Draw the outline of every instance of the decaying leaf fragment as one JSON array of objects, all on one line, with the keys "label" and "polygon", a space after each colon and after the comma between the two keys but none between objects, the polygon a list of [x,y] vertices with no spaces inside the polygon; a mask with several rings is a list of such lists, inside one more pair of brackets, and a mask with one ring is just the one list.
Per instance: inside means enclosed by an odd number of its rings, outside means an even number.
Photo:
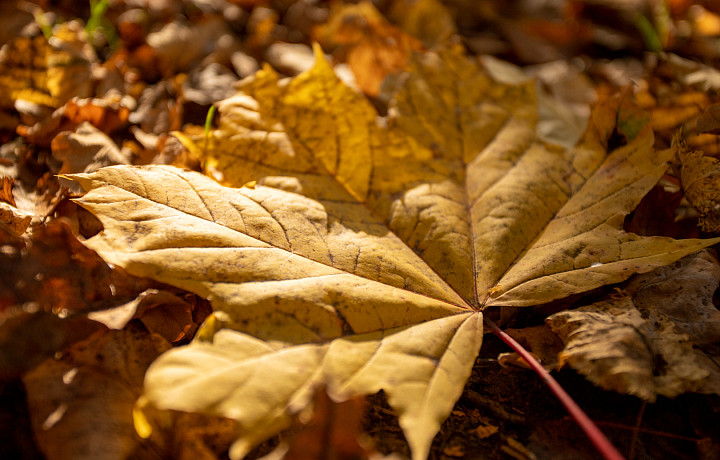
[{"label": "decaying leaf fragment", "polygon": [[682,166],[681,179],[686,198],[698,211],[700,215],[700,224],[703,230],[709,232],[720,232],[720,162],[715,158],[705,155],[700,151],[689,151],[685,144],[681,142],[676,145]]},{"label": "decaying leaf fragment", "polygon": [[336,5],[327,23],[316,28],[315,34],[321,42],[332,47],[338,46],[346,48],[347,62],[352,70],[359,88],[368,95],[377,96],[384,78],[390,74],[403,70],[407,64],[410,53],[422,48],[421,42],[392,25],[370,2],[362,2],[358,4]]},{"label": "decaying leaf fragment", "polygon": [[576,310],[557,313],[548,318],[547,322],[565,343],[565,348],[560,354],[560,361],[568,364],[603,388],[631,394],[652,402],[659,395],[673,397],[685,392],[713,393],[720,394],[720,368],[717,364],[717,358],[720,354],[720,314],[711,301],[720,279],[720,265],[715,257],[704,251],[683,259],[675,264],[635,278],[621,291],[611,298]]},{"label": "decaying leaf fragment", "polygon": [[361,459],[369,457],[368,445],[363,446],[359,441],[362,434],[362,422],[363,412],[367,404],[364,398],[355,398],[339,403],[335,403],[328,397],[323,388],[318,388],[314,394],[312,415],[301,417],[302,429],[292,435],[287,447],[287,452],[284,457],[286,460],[345,459]]},{"label": "decaying leaf fragment", "polygon": [[33,38],[19,37],[4,46],[0,52],[0,106],[9,106],[20,101],[57,108],[73,97],[87,97],[91,90],[91,67],[96,58],[92,47],[88,44],[82,24],[77,21],[68,21],[56,27],[52,37],[48,40],[41,35]]},{"label": "decaying leaf fragment", "polygon": [[[229,455],[240,459],[254,445],[282,428],[309,403],[315,387],[323,384],[334,401],[384,390],[417,460],[426,458],[433,438],[463,390],[482,340],[482,310],[488,306],[531,306],[591,290],[670,263],[718,241],[643,237],[622,231],[623,220],[664,173],[670,153],[652,151],[653,136],[645,117],[619,96],[597,107],[580,144],[568,150],[538,141],[534,86],[529,83],[515,85],[496,83],[457,47],[415,55],[401,89],[392,100],[389,117],[381,117],[363,96],[341,83],[319,51],[314,68],[287,82],[268,67],[243,83],[239,94],[219,104],[220,124],[207,141],[188,132],[180,138],[195,152],[206,152],[207,169],[227,187],[197,173],[161,166],[135,167],[118,166],[72,176],[88,193],[77,202],[100,218],[105,230],[86,242],[107,260],[133,273],[186,289],[210,300],[215,310],[190,345],[166,352],[151,366],[146,377],[144,398],[157,408],[217,414],[238,421],[239,438]],[[625,140],[623,145],[608,152],[611,138]]]},{"label": "decaying leaf fragment", "polygon": [[[140,392],[142,381],[146,368],[157,356],[168,348],[168,344],[161,338],[143,331],[141,327],[130,327],[122,331],[101,331],[75,344],[57,360],[50,358],[25,375],[23,379],[28,395],[28,401],[33,429],[40,448],[48,459],[110,459],[142,453],[141,440],[133,429],[132,409]],[[86,434],[78,437],[78,432]]]},{"label": "decaying leaf fragment", "polygon": [[0,201],[0,225],[17,236],[22,235],[28,228],[33,218],[33,214],[19,209],[16,207],[8,203]]},{"label": "decaying leaf fragment", "polygon": [[[62,132],[53,139],[51,144],[53,156],[64,163],[59,174],[68,174],[82,172],[92,172],[104,166],[131,163],[131,156],[129,152],[120,150],[111,138],[88,122],[83,122],[72,132],[68,131]],[[77,193],[82,190],[73,182],[61,178],[61,183]]]}]

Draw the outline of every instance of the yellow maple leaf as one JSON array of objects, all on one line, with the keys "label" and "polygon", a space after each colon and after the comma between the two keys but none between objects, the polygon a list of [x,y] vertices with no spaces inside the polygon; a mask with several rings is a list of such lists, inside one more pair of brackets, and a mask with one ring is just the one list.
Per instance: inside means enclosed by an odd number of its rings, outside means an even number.
[{"label": "yellow maple leaf", "polygon": [[87,41],[82,24],[78,21],[69,21],[57,26],[49,40],[42,36],[30,37],[18,37],[7,44],[0,51],[0,106],[11,106],[19,101],[23,101],[56,108],[61,106],[73,97],[88,97],[92,89],[91,65],[96,59],[94,51]]},{"label": "yellow maple leaf", "polygon": [[[385,119],[378,116],[369,101],[340,82],[320,53],[313,69],[287,82],[267,67],[245,83],[237,96],[219,103],[220,125],[207,141],[206,164],[223,185],[238,187],[255,180],[256,187],[228,188],[200,174],[162,166],[104,168],[94,173],[71,176],[88,192],[78,203],[100,217],[105,231],[86,242],[109,262],[124,267],[127,271],[187,289],[210,299],[215,310],[192,344],[167,352],[152,365],[146,377],[144,397],[158,408],[218,414],[238,421],[241,436],[229,454],[240,459],[252,446],[281,429],[311,401],[313,389],[322,384],[336,401],[384,390],[417,460],[427,457],[433,437],[461,394],[482,341],[482,310],[488,306],[531,306],[591,290],[674,261],[720,240],[676,240],[627,234],[622,229],[623,220],[664,172],[670,153],[652,152],[653,135],[645,119],[620,97],[596,108],[586,135],[577,147],[567,150],[539,142],[533,84],[506,85],[493,82],[476,62],[454,47],[414,57],[408,74]],[[609,139],[624,135],[627,144],[608,152]],[[198,138],[196,152],[207,140]]]}]

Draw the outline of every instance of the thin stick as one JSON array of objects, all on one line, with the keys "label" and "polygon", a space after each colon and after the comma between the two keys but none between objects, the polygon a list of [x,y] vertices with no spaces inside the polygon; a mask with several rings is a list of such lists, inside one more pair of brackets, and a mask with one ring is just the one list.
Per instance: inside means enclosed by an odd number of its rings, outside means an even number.
[{"label": "thin stick", "polygon": [[636,422],[633,431],[632,436],[629,453],[628,454],[628,458],[631,460],[635,457],[635,447],[638,440],[640,428],[642,421],[643,416],[647,403],[646,401],[643,401],[636,419]]},{"label": "thin stick", "polygon": [[585,433],[603,457],[607,460],[624,460],[623,456],[605,436],[595,424],[584,412],[562,387],[550,374],[531,354],[509,335],[503,331],[493,322],[485,317],[485,325],[498,337],[514,351],[520,355],[541,378]]}]

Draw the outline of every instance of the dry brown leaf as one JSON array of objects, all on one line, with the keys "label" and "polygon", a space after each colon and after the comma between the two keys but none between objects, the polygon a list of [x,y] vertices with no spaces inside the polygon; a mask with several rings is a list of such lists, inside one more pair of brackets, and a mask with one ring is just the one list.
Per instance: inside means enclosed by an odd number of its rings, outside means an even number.
[{"label": "dry brown leaf", "polygon": [[720,104],[713,104],[705,109],[698,119],[697,122],[697,133],[706,133],[720,135]]},{"label": "dry brown leaf", "polygon": [[204,106],[208,106],[215,102],[229,97],[234,94],[234,85],[237,81],[237,77],[228,69],[216,63],[212,63],[208,65],[196,67],[189,73],[188,78],[182,85],[183,96],[185,100]]},{"label": "dry brown leaf", "polygon": [[[108,136],[88,122],[82,122],[73,133],[68,131],[59,134],[54,138],[51,144],[53,156],[63,164],[59,174],[69,174],[81,172],[91,172],[105,166],[124,164],[131,164],[131,158],[129,152],[120,150]],[[74,192],[80,193],[82,189],[72,182],[66,179],[60,178],[62,184]]]},{"label": "dry brown leaf", "polygon": [[12,189],[15,179],[9,176],[2,176],[0,179],[0,202],[3,202],[12,205],[13,207],[17,207],[13,196]]},{"label": "dry brown leaf", "polygon": [[66,318],[61,318],[54,314],[36,310],[37,306],[31,304],[22,309],[9,310],[4,309],[0,315],[0,381],[10,380],[19,377],[27,371],[71,345],[86,338],[97,331],[106,329],[100,324],[82,317]]},{"label": "dry brown leaf", "polygon": [[625,290],[608,299],[589,306],[552,315],[546,321],[565,343],[565,348],[560,354],[560,361],[568,364],[592,381],[606,389],[632,394],[651,402],[659,395],[672,397],[685,392],[720,393],[720,367],[716,364],[720,352],[720,314],[711,301],[720,279],[720,265],[715,257],[706,251],[681,260],[672,265],[637,277],[628,283]]},{"label": "dry brown leaf", "polygon": [[150,334],[139,327],[129,327],[121,331],[110,331],[98,332],[66,349],[58,359],[49,359],[26,374],[23,379],[27,391],[31,422],[39,447],[48,460],[113,460],[134,455],[138,458],[154,458],[152,450],[141,444],[141,439],[135,432],[133,420],[133,407],[140,394],[146,369],[169,345],[159,336]]},{"label": "dry brown leaf", "polygon": [[684,142],[678,142],[676,146],[681,164],[681,181],[687,199],[700,214],[700,225],[705,232],[720,232],[720,161],[715,158],[705,155],[699,151],[689,151]]},{"label": "dry brown leaf", "polygon": [[20,210],[14,206],[5,202],[0,202],[0,224],[15,235],[18,236],[22,235],[28,228],[33,218],[33,214],[25,211]]},{"label": "dry brown leaf", "polygon": [[554,369],[557,365],[557,355],[563,348],[563,344],[556,334],[553,333],[547,325],[540,325],[518,329],[507,329],[506,332],[524,347],[532,352],[543,366],[547,369]]},{"label": "dry brown leaf", "polygon": [[138,106],[128,117],[129,121],[148,133],[165,134],[171,131],[180,129],[182,122],[183,106],[179,98],[184,77],[177,77],[173,79],[164,80],[144,89],[138,99]]},{"label": "dry brown leaf", "polygon": [[428,49],[446,43],[449,38],[457,32],[455,21],[445,5],[438,0],[403,0],[392,2],[388,17],[406,33],[422,41]]},{"label": "dry brown leaf", "polygon": [[167,23],[159,30],[149,33],[146,38],[147,44],[152,48],[159,63],[162,74],[168,76],[181,72],[187,71],[197,64],[215,48],[223,35],[230,33],[225,21],[216,16],[211,16],[207,19],[191,24],[175,21]]},{"label": "dry brown leaf", "polygon": [[486,421],[481,420],[480,423],[473,431],[480,439],[484,439],[491,436],[499,431],[499,427],[492,424]]},{"label": "dry brown leaf", "polygon": [[229,447],[237,436],[237,426],[233,420],[205,414],[173,413],[173,424],[163,432],[168,441],[164,444],[168,457],[179,460],[216,460],[225,458]]},{"label": "dry brown leaf", "polygon": [[330,47],[339,46],[343,47],[347,53],[346,59],[355,76],[358,87],[369,96],[379,95],[381,82],[388,75],[405,69],[411,52],[422,48],[421,43],[390,24],[370,2],[362,2],[355,5],[347,4],[334,9],[328,22],[317,29],[316,35],[320,41]]},{"label": "dry brown leaf", "polygon": [[304,426],[300,431],[294,433],[288,443],[288,448],[284,460],[310,460],[323,459],[332,460],[359,459],[367,458],[370,453],[366,446],[362,446],[359,442],[362,435],[362,420],[366,402],[364,398],[354,398],[338,403],[330,399],[324,388],[320,387],[314,394],[312,409],[312,416],[302,417],[309,420],[301,420]]},{"label": "dry brown leaf", "polygon": [[66,314],[84,310],[95,310],[126,302],[133,298],[150,286],[152,282],[129,276],[121,270],[112,269],[93,251],[83,246],[72,233],[68,225],[61,220],[56,220],[33,232],[28,245],[21,245],[17,247],[5,247],[0,254],[0,309],[12,306],[33,305],[38,309],[59,314]]},{"label": "dry brown leaf", "polygon": [[176,342],[193,333],[197,326],[193,320],[193,307],[187,302],[172,293],[155,289],[150,289],[140,293],[138,297],[127,303],[113,308],[89,312],[86,317],[103,324],[112,329],[123,329],[132,319],[137,318],[145,325],[148,330],[162,336],[169,342]]},{"label": "dry brown leaf", "polygon": [[177,342],[192,336],[196,330],[200,321],[195,321],[194,315],[195,305],[178,296],[165,291],[153,292],[142,300],[138,308],[138,318],[146,327],[150,331],[162,336],[171,343]]},{"label": "dry brown leaf", "polygon": [[91,90],[91,68],[96,59],[94,52],[86,40],[82,24],[77,21],[68,21],[56,27],[52,37],[48,40],[41,36],[31,38],[19,37],[4,46],[0,52],[0,105],[17,107],[18,101],[57,108],[73,97],[89,97]]},{"label": "dry brown leaf", "polygon": [[101,131],[107,134],[113,133],[123,126],[127,122],[130,111],[130,109],[119,96],[103,98],[97,98],[85,99],[73,98],[65,104],[63,114],[71,123],[78,125],[84,122],[88,122]]},{"label": "dry brown leaf", "polygon": [[[720,355],[720,313],[714,304],[713,297],[717,289],[720,278],[720,266],[716,254],[708,249],[670,265],[631,279],[623,288],[633,296],[633,301],[640,310],[653,308],[673,321],[674,325],[680,332],[688,335],[695,347],[696,352],[701,352],[712,358]],[[718,372],[717,363],[714,371]],[[716,387],[716,391],[720,391],[720,387]]]}]

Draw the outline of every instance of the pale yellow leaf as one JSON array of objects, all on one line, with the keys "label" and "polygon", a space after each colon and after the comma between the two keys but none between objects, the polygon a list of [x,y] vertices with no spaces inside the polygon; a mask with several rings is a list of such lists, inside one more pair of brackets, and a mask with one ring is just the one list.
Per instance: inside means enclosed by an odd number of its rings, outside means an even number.
[{"label": "pale yellow leaf", "polygon": [[[78,202],[99,217],[105,229],[86,243],[109,261],[133,273],[184,288],[208,298],[216,310],[191,345],[170,352],[153,365],[146,382],[146,399],[161,408],[216,413],[238,420],[244,431],[230,454],[240,457],[257,442],[275,432],[308,403],[314,386],[322,384],[338,399],[385,390],[417,460],[426,458],[431,441],[461,393],[482,340],[481,310],[489,306],[531,306],[582,293],[673,262],[719,240],[677,240],[636,236],[622,231],[623,220],[665,172],[668,155],[652,151],[653,137],[646,118],[621,96],[597,106],[582,141],[571,150],[547,144],[538,137],[536,96],[532,82],[495,83],[477,62],[456,47],[415,55],[385,118],[380,116],[366,99],[338,79],[318,48],[314,68],[288,81],[267,67],[242,83],[238,95],[219,103],[220,125],[207,139],[189,130],[179,138],[191,150],[204,153],[208,172],[229,189],[200,174],[169,167],[113,167],[73,177],[89,192]],[[611,141],[621,146],[608,152]]]},{"label": "pale yellow leaf", "polygon": [[240,421],[242,438],[233,447],[232,454],[235,459],[244,456],[253,445],[289,424],[291,415],[303,409],[312,397],[314,387],[324,381],[331,397],[340,401],[359,395],[370,394],[384,389],[391,404],[399,411],[401,424],[408,434],[408,440],[417,459],[426,458],[433,437],[461,394],[482,340],[481,313],[465,313],[431,321],[412,327],[344,337],[323,345],[302,345],[287,347],[271,344],[224,328],[215,334],[211,343],[197,341],[189,346],[168,352],[155,362],[148,373],[146,397],[158,407],[189,411],[204,411],[211,407],[213,412]]}]

